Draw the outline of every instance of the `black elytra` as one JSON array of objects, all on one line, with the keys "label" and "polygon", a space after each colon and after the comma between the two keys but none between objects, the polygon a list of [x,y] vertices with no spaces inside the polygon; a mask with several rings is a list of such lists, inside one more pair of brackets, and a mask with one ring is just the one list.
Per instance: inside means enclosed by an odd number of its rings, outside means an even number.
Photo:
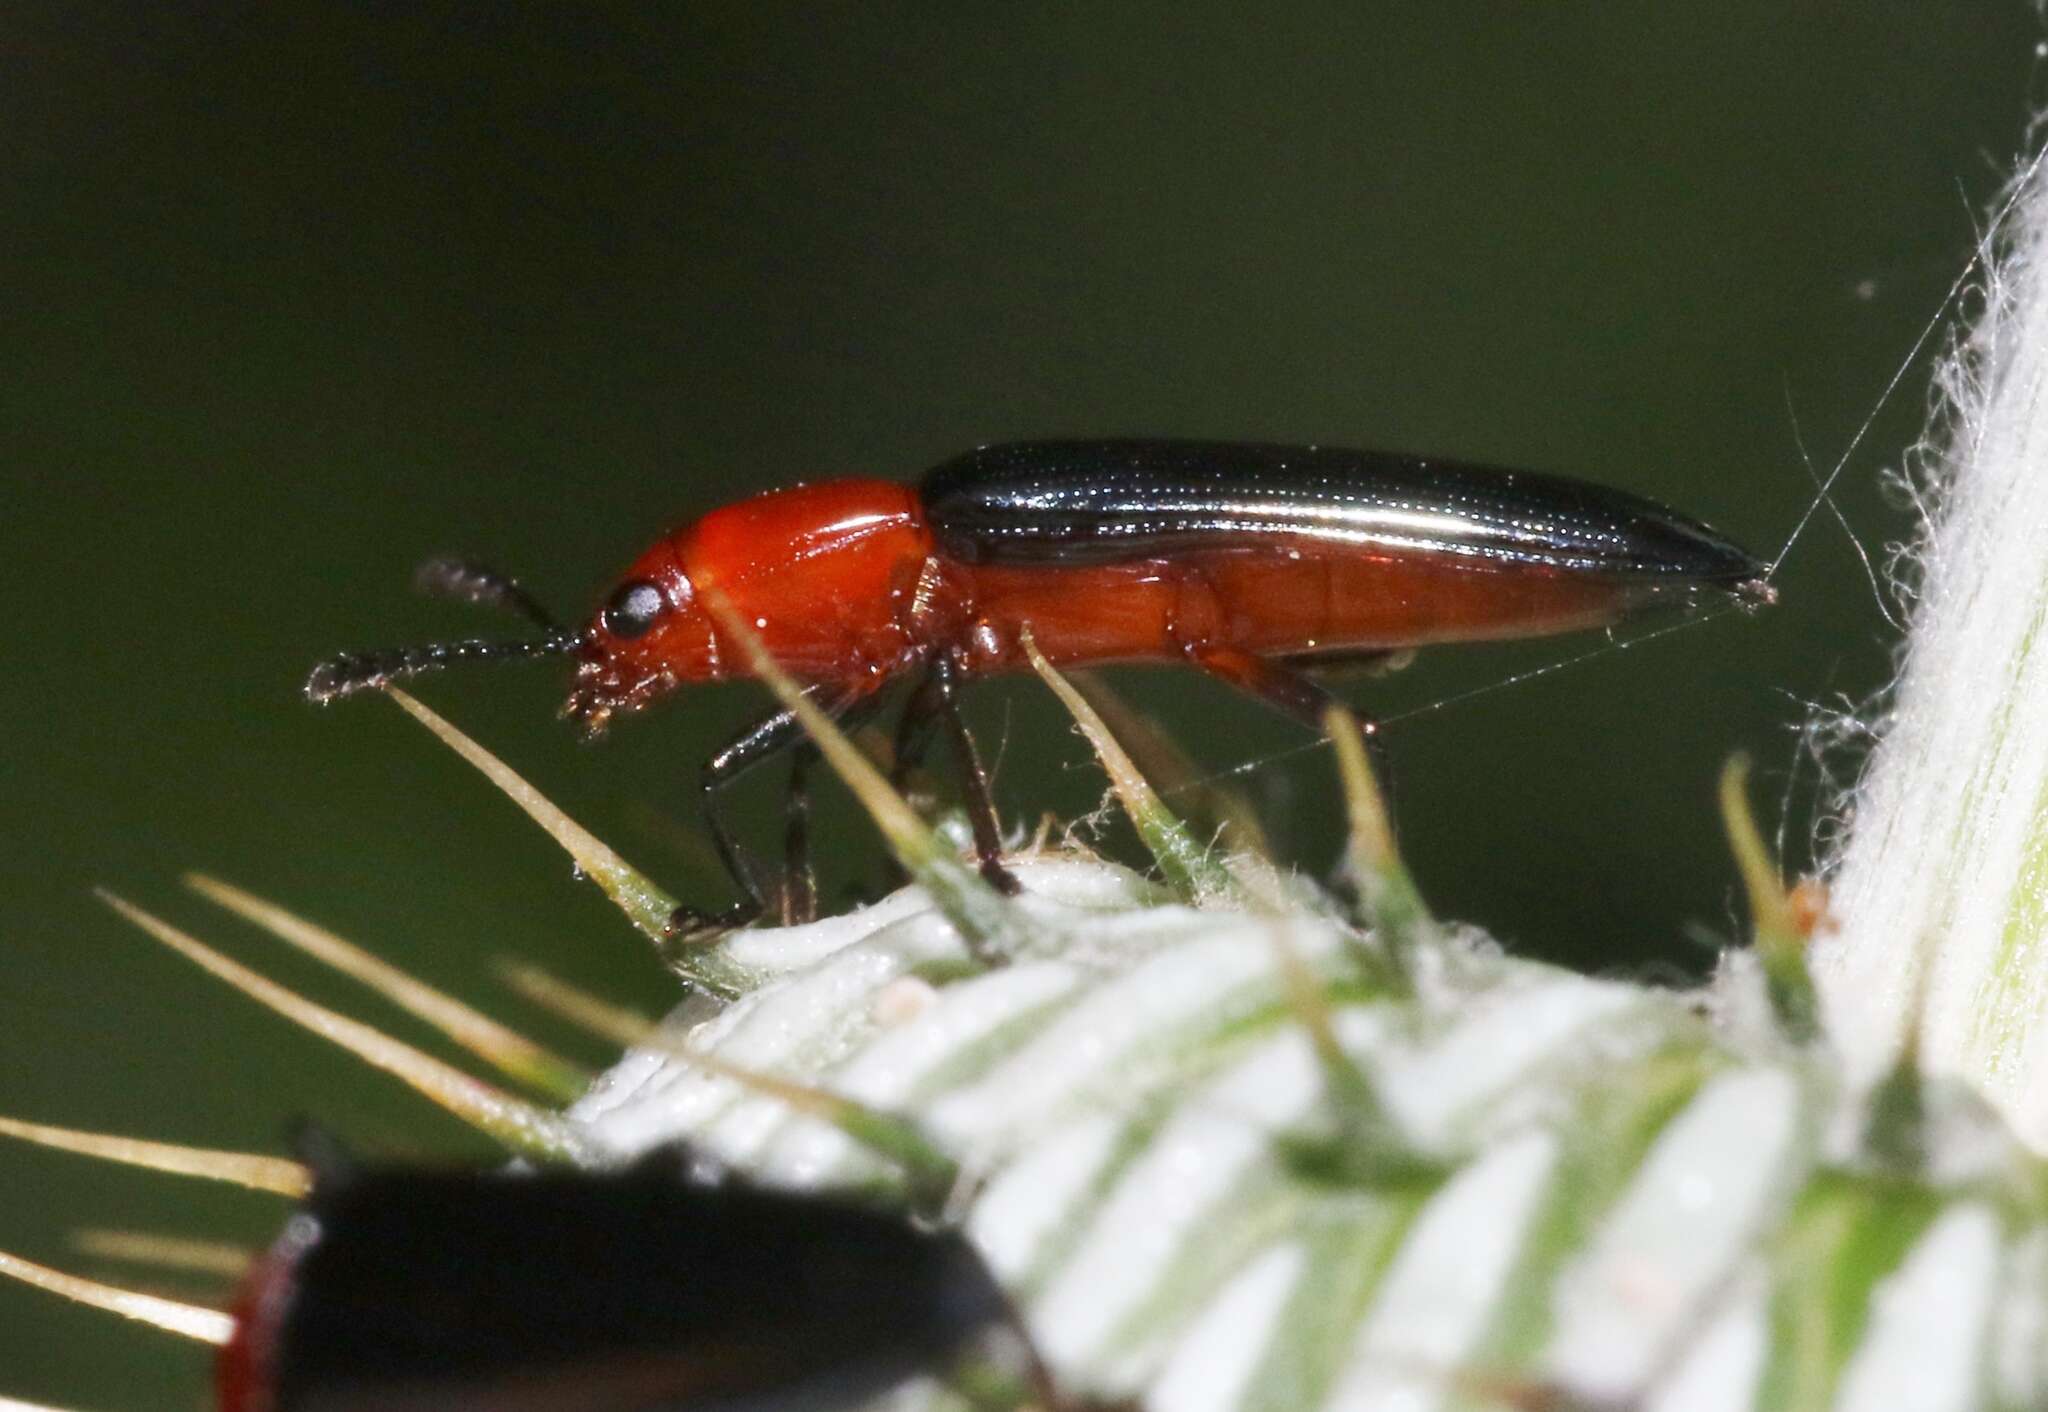
[{"label": "black elytra", "polygon": [[784,1412],[856,1406],[919,1371],[944,1368],[975,1335],[1011,1318],[1009,1305],[975,1250],[958,1231],[920,1229],[899,1215],[847,1200],[690,1178],[669,1149],[618,1172],[474,1172],[370,1167],[317,1188],[244,1301],[245,1329],[227,1355],[254,1369],[222,1381],[256,1383],[259,1391],[225,1397],[231,1411],[267,1405],[274,1412]]}]

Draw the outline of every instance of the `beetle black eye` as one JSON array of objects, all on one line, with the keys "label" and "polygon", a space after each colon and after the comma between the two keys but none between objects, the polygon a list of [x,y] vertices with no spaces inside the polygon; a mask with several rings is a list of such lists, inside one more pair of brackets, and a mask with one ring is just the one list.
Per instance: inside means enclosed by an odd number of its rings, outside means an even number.
[{"label": "beetle black eye", "polygon": [[613,636],[623,641],[638,638],[651,629],[665,607],[662,593],[656,585],[645,581],[633,581],[622,585],[610,599],[600,615],[602,626]]}]

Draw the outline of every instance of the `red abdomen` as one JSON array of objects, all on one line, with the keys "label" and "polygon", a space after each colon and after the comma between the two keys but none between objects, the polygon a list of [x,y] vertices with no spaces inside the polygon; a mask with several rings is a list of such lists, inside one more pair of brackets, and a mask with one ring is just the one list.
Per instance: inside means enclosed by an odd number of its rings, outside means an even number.
[{"label": "red abdomen", "polygon": [[1018,631],[1028,624],[1042,650],[1056,662],[1174,660],[1194,646],[1228,646],[1270,658],[1401,649],[1443,642],[1534,636],[1599,625],[1623,615],[1636,597],[1628,585],[1608,579],[1527,566],[1497,566],[1444,556],[1392,555],[1314,547],[1278,552],[1264,546],[1243,551],[1205,551],[1122,564],[959,565],[954,567],[972,622],[966,643],[974,669],[991,672],[1021,665]]}]

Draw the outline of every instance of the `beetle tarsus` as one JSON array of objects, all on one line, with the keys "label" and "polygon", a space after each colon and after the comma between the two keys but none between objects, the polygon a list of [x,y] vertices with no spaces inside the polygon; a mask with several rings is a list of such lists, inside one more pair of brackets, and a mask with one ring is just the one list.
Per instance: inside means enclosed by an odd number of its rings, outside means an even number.
[{"label": "beetle tarsus", "polygon": [[745,902],[714,912],[679,904],[671,913],[664,927],[664,939],[676,944],[690,946],[706,944],[747,926],[759,919],[765,909],[759,903]]},{"label": "beetle tarsus", "polygon": [[981,859],[979,869],[983,878],[1002,895],[1014,897],[1022,892],[1021,884],[1014,874],[1005,866],[999,857]]}]

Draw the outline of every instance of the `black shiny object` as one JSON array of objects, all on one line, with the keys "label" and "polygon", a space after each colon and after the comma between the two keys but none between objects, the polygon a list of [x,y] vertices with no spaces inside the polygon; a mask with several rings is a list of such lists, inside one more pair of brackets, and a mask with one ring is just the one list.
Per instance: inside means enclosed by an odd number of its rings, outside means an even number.
[{"label": "black shiny object", "polygon": [[647,581],[632,581],[621,586],[612,596],[602,611],[602,624],[613,636],[622,640],[632,640],[642,636],[653,627],[665,606],[660,587]]},{"label": "black shiny object", "polygon": [[1030,442],[983,447],[938,465],[923,480],[924,509],[945,553],[972,563],[1097,564],[1199,551],[1319,544],[1395,554],[1456,556],[1634,580],[1681,580],[1738,587],[1763,580],[1767,567],[1707,526],[1645,498],[1566,478],[1396,453],[1249,443],[1116,439]]},{"label": "black shiny object", "polygon": [[1008,1317],[1005,1301],[974,1250],[958,1233],[919,1231],[899,1216],[839,1200],[688,1180],[673,1149],[621,1172],[472,1173],[373,1168],[317,1191],[285,1238],[298,1247],[272,1357],[278,1412],[404,1409],[606,1409],[610,1412],[776,1412],[856,1405],[958,1352],[971,1336]]}]

